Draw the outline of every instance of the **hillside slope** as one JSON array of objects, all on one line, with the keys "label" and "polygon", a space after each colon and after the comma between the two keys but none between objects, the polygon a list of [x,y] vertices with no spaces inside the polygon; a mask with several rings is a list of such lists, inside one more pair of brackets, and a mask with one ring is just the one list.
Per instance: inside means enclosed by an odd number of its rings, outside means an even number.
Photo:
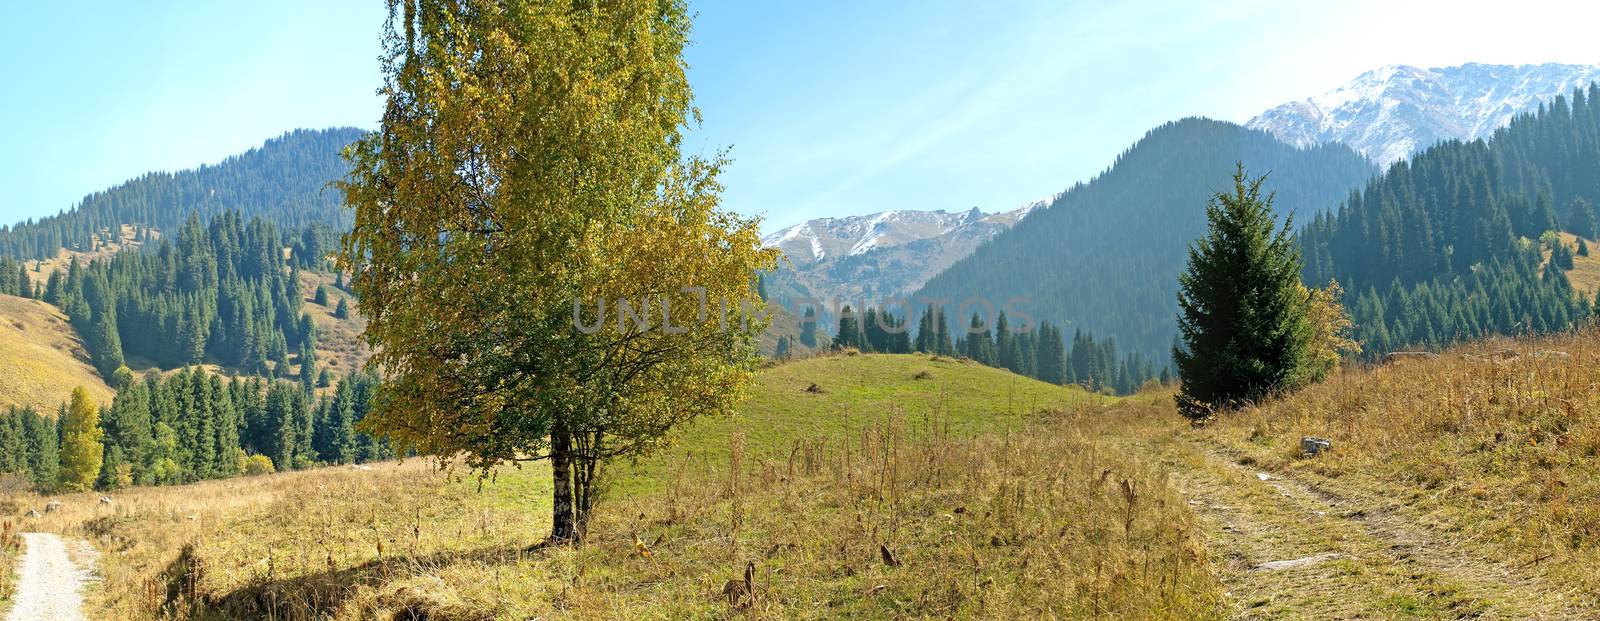
[{"label": "hillside slope", "polygon": [[1533,241],[1572,225],[1575,213],[1583,223],[1594,221],[1592,207],[1600,197],[1600,84],[1571,98],[1560,97],[1537,113],[1520,116],[1487,141],[1442,143],[1393,166],[1347,198],[1336,213],[1321,214],[1300,232],[1307,282],[1321,284],[1334,278],[1345,286],[1358,337],[1371,355],[1410,347],[1436,347],[1493,334],[1523,334],[1565,330],[1590,314],[1590,299],[1578,299],[1568,280],[1555,270],[1540,270],[1541,254]]},{"label": "hillside slope", "polygon": [[260,216],[276,224],[281,230],[297,232],[306,226],[320,224],[339,230],[349,227],[351,215],[343,209],[338,191],[327,184],[343,177],[349,169],[341,154],[343,148],[364,134],[353,127],[323,130],[297,130],[267,141],[260,147],[217,163],[177,172],[153,172],[108,189],[90,194],[74,207],[58,215],[9,226],[0,225],[0,255],[21,259],[47,259],[56,257],[61,248],[92,251],[95,237],[129,224],[176,232],[192,212],[205,220],[230,210],[238,211],[247,219]]},{"label": "hillside slope", "polygon": [[0,409],[10,406],[31,407],[44,414],[53,415],[61,404],[67,402],[74,387],[83,386],[100,405],[108,405],[115,393],[92,368],[81,341],[65,315],[54,307],[39,301],[0,294]]},{"label": "hillside slope", "polygon": [[950,316],[965,325],[966,317],[953,306],[972,298],[983,298],[998,306],[1013,298],[1036,319],[1114,339],[1121,351],[1135,350],[1154,360],[1167,360],[1175,334],[1177,277],[1185,265],[1187,246],[1205,232],[1205,203],[1212,192],[1226,188],[1237,161],[1254,175],[1270,173],[1264,189],[1275,192],[1278,216],[1296,213],[1300,223],[1333,206],[1376,171],[1366,160],[1347,148],[1333,144],[1304,150],[1280,143],[1266,133],[1208,119],[1191,118],[1156,127],[1092,181],[1078,185],[938,275],[912,297],[916,300],[951,299]]}]

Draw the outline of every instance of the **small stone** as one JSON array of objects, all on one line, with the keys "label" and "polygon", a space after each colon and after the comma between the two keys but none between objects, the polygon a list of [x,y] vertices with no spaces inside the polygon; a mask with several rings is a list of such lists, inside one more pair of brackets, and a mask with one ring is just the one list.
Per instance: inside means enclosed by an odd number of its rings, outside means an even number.
[{"label": "small stone", "polygon": [[51,501],[46,504],[45,509],[45,513],[51,513],[55,512],[61,508],[62,504],[60,501]]},{"label": "small stone", "polygon": [[1261,481],[1270,481],[1273,477],[1266,473],[1262,472],[1258,472],[1256,476]]},{"label": "small stone", "polygon": [[1324,438],[1306,436],[1301,439],[1302,454],[1306,457],[1313,457],[1331,449],[1331,442]]},{"label": "small stone", "polygon": [[1301,558],[1266,562],[1252,568],[1251,571],[1277,571],[1312,565],[1342,557],[1335,553],[1325,553]]}]

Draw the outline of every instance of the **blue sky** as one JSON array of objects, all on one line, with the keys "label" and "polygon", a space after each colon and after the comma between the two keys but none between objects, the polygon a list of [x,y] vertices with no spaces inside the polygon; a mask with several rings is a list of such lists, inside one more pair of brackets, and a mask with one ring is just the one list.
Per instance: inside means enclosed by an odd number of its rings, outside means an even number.
[{"label": "blue sky", "polygon": [[[690,0],[699,17],[688,61],[705,123],[689,136],[689,149],[709,154],[731,145],[734,163],[725,176],[727,207],[767,217],[767,230],[811,218],[898,209],[1005,209],[1057,192],[1098,172],[1148,129],[1165,121],[1195,114],[1240,122],[1277,103],[1317,94],[1381,64],[1450,65],[1463,63],[1600,62],[1600,47],[1591,43],[1595,9],[1564,3],[1295,2],[1240,0],[1205,2],[771,2]],[[173,170],[217,161],[295,127],[376,126],[377,40],[385,13],[382,1],[289,1],[276,3],[95,2],[56,7],[14,2],[0,8],[1,117],[12,121],[0,152],[0,223],[55,213],[87,194],[150,170]]]}]

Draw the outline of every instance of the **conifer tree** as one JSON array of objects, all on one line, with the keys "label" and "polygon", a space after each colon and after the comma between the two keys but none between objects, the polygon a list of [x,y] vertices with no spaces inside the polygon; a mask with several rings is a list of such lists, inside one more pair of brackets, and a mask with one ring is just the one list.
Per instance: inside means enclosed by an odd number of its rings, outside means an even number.
[{"label": "conifer tree", "polygon": [[303,345],[299,354],[299,378],[303,392],[309,397],[314,394],[316,386],[317,366],[315,352],[311,345],[308,343]]},{"label": "conifer tree", "polygon": [[42,491],[48,492],[57,488],[59,484],[60,460],[60,439],[56,422],[64,420],[67,411],[64,405],[55,419],[39,415],[31,410],[25,410],[22,420],[23,434],[26,439],[28,464],[33,484]]},{"label": "conifer tree", "polygon": [[814,307],[808,306],[804,313],[800,328],[800,333],[799,338],[800,342],[808,348],[815,349],[819,345],[816,337],[817,329],[817,315]]},{"label": "conifer tree", "polygon": [[1581,238],[1593,239],[1597,237],[1597,225],[1594,207],[1581,196],[1573,199],[1569,206],[1569,212],[1567,231]]},{"label": "conifer tree", "polygon": [[997,316],[994,342],[996,354],[996,364],[1000,367],[1016,371],[1018,353],[1016,343],[1016,335],[1012,332],[1009,320],[1006,314],[1002,309]]},{"label": "conifer tree", "polygon": [[294,470],[298,438],[297,421],[299,417],[295,410],[297,403],[297,392],[291,385],[280,382],[273,382],[267,392],[265,406],[265,445],[262,452],[273,460],[275,468],[279,471]]},{"label": "conifer tree", "polygon": [[103,455],[102,430],[100,426],[98,406],[91,400],[86,389],[80,386],[74,390],[65,417],[61,420],[60,475],[63,488],[75,491],[85,491],[92,488],[101,471]]},{"label": "conifer tree", "polygon": [[859,314],[846,304],[840,311],[839,316],[838,331],[833,341],[833,348],[838,349],[854,348],[865,352],[866,348],[864,343]]},{"label": "conifer tree", "polygon": [[949,330],[949,325],[945,315],[944,306],[939,306],[933,319],[936,337],[935,348],[937,354],[949,356],[955,354],[955,350]]},{"label": "conifer tree", "polygon": [[1063,385],[1068,383],[1066,357],[1062,337],[1059,330],[1049,323],[1041,323],[1038,330],[1038,343],[1036,351],[1035,371],[1038,379],[1052,384]]},{"label": "conifer tree", "polygon": [[47,303],[60,307],[64,306],[64,301],[63,297],[64,289],[64,281],[63,276],[60,270],[53,270],[47,278],[44,299]]},{"label": "conifer tree", "polygon": [[969,329],[965,338],[964,355],[978,363],[991,366],[995,365],[994,354],[994,345],[991,339],[989,329],[978,313],[974,312],[969,325]]},{"label": "conifer tree", "polygon": [[1266,396],[1273,391],[1292,389],[1303,382],[1312,330],[1307,314],[1309,301],[1300,282],[1301,258],[1288,223],[1276,230],[1271,196],[1262,197],[1260,190],[1264,177],[1248,178],[1241,163],[1235,172],[1233,192],[1219,192],[1207,203],[1208,234],[1190,246],[1188,271],[1180,277],[1180,330],[1184,344],[1173,352],[1183,384],[1178,400],[1181,412],[1192,418],[1205,418],[1218,408],[1231,407]]},{"label": "conifer tree", "polygon": [[103,274],[96,272],[86,279],[82,303],[82,308],[87,309],[75,315],[77,325],[83,330],[85,346],[96,369],[106,381],[114,381],[115,372],[124,365],[121,339],[118,331],[115,294]]}]

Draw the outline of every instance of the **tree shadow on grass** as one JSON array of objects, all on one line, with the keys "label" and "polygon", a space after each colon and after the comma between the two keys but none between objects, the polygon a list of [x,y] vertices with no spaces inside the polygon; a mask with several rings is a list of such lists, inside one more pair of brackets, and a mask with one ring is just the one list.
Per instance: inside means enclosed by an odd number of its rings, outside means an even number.
[{"label": "tree shadow on grass", "polygon": [[[158,578],[166,588],[160,611],[167,617],[198,619],[268,619],[295,621],[328,618],[338,611],[363,587],[378,587],[392,580],[405,578],[461,563],[488,565],[514,565],[526,559],[542,557],[544,552],[538,549],[511,545],[417,556],[399,556],[373,560],[356,566],[279,580],[264,580],[221,594],[206,593],[200,590],[206,571],[204,559],[197,556],[192,545],[184,547],[179,556]],[[380,604],[395,611],[390,618],[398,621],[490,619],[494,611],[458,609],[432,599],[423,593],[403,588],[394,593],[384,595]]]}]

